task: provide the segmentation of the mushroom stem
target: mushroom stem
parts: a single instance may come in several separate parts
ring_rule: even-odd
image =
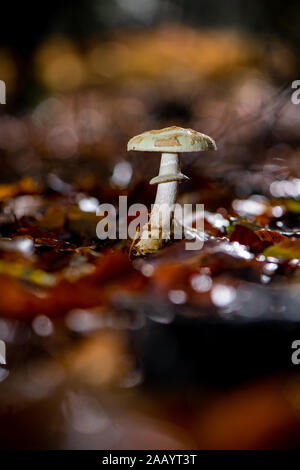
[[[179,157],[177,153],[162,153],[159,175],[156,180],[167,175],[170,177],[169,182],[155,183],[158,185],[155,203],[150,216],[150,221],[143,227],[141,237],[138,243],[135,247],[137,254],[143,254],[155,252],[163,246],[164,242],[170,239],[172,219],[172,213],[174,205],[176,201],[178,190],[178,180],[175,179],[176,175],[180,174],[180,168]],[[174,179],[172,182],[172,175],[174,175]]]
[[[166,175],[171,174],[177,175],[176,174],[180,173],[180,164],[179,157],[178,153],[162,153],[161,158],[160,168],[159,172],[159,176],[162,176]]]
[[[178,192],[178,181],[171,181],[157,184],[157,190],[154,208],[151,214],[150,220],[151,228],[162,228],[162,239],[170,239],[170,212],[175,204]],[[162,153],[159,174],[159,176],[172,175],[177,175],[180,171],[179,157],[177,153]]]

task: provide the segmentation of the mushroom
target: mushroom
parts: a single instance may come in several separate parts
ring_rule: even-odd
[[[150,222],[144,225],[140,238],[135,248],[136,255],[151,253],[155,252],[163,246],[166,241],[170,239],[171,226],[172,220],[172,210],[176,201],[178,190],[178,183],[190,179],[181,173],[180,168],[180,162],[178,152],[190,152],[210,150],[216,150],[216,145],[213,139],[206,135],[190,129],[173,126],[164,129],[145,132],[130,139],[128,143],[127,150],[162,152],[159,175],[150,180],[150,184],[154,184],[158,185],[155,203],[150,216]]]

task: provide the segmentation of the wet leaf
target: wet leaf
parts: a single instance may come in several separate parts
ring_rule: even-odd
[[[257,253],[263,251],[265,244],[257,234],[257,233],[244,225],[236,224],[233,231],[230,235],[230,242],[237,242],[241,244],[249,247],[252,251]]]
[[[269,247],[265,250],[263,254],[267,257],[271,257],[281,259],[300,259],[300,240],[287,240],[277,244]]]
[[[255,233],[259,238],[261,241],[270,243],[271,244],[276,244],[284,240],[287,240],[287,237],[278,232],[269,230],[257,230],[259,231],[255,231]]]

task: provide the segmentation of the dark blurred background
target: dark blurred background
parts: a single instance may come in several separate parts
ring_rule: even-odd
[[[5,2],[1,7],[2,26],[0,32],[0,48],[6,59],[6,68],[10,65],[13,70],[2,72],[4,66],[0,59],[0,74],[14,81],[14,86],[9,86],[9,91],[14,91],[8,102],[8,109],[30,105],[40,92],[34,71],[33,58],[40,45],[50,37],[69,37],[79,49],[84,50],[87,41],[96,37],[105,37],[112,29],[127,28],[138,30],[148,29],[163,24],[187,25],[199,29],[231,29],[263,39],[265,46],[272,49],[272,42],[275,38],[297,55],[300,25],[299,2],[289,0],[284,2],[277,0],[270,2],[266,0],[256,0],[245,2],[238,0],[231,0],[224,2],[212,0],[106,0],[50,1],[46,0],[42,2]],[[17,61],[17,66],[13,67],[8,62],[13,59]],[[29,88],[35,86],[34,94]]]
[[[23,3],[15,2],[4,2],[2,9],[2,25],[0,35],[1,44],[11,46],[18,52],[29,55],[34,47],[44,38],[51,34],[66,34],[78,39],[117,27],[126,27],[145,28],[164,22],[178,22],[201,28],[205,27],[216,28],[228,27],[263,35],[276,34],[283,40],[288,42],[297,49],[300,22],[299,15],[299,2],[289,0],[284,2],[277,0],[270,2],[266,0],[255,0],[246,2],[241,0],[230,0],[223,2],[216,0],[109,0],[50,1],[46,0],[42,3],[30,2]]]

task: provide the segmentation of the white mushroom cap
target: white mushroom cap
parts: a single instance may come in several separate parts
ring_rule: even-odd
[[[206,135],[191,129],[187,129],[175,126],[171,126],[160,130],[153,130],[145,132],[130,139],[128,143],[127,150],[144,151],[151,151],[175,153],[184,152],[204,151],[209,150],[216,150],[217,148],[213,139]]]

